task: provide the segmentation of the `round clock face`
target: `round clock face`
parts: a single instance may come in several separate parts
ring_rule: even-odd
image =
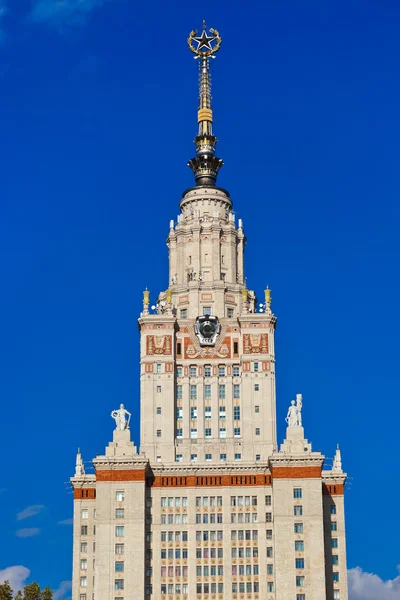
[[[217,327],[217,322],[213,321],[212,321],[207,317],[206,316],[204,321],[199,323],[199,328],[201,335],[205,338],[210,338],[215,334]]]

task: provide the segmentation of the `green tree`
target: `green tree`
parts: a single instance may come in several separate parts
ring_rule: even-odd
[[[13,591],[10,585],[9,581],[6,581],[2,584],[0,584],[0,600],[13,600]]]
[[[15,595],[14,600],[23,600],[23,595],[21,590],[18,590],[16,594]]]
[[[42,600],[53,600],[53,592],[48,586],[42,590],[41,597]]]
[[[41,591],[40,587],[36,582],[32,582],[24,587],[23,594],[23,596],[24,600],[41,600]]]

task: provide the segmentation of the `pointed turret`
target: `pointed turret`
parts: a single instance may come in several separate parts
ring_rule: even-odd
[[[342,467],[341,452],[338,443],[333,461],[332,468],[333,473],[334,472],[338,472],[342,473],[343,472]]]
[[[82,459],[80,448],[78,448],[77,457],[76,455],[76,460],[75,477],[80,477],[84,475],[85,475],[85,471]]]
[[[215,58],[215,53],[219,50],[221,43],[221,38],[217,30],[213,29],[208,30],[211,35],[207,34],[205,22],[204,20],[201,36],[195,29],[190,34],[188,40],[189,47],[199,61],[199,95],[198,118],[198,133],[194,141],[196,148],[196,157],[189,160],[188,164],[194,173],[196,185],[201,186],[215,186],[218,172],[224,162],[215,156],[217,139],[212,130],[213,118],[211,89],[210,58]]]

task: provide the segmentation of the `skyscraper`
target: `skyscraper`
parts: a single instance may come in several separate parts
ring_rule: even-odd
[[[211,100],[210,58],[219,50],[222,41],[218,32],[204,27],[200,33],[192,31],[187,42],[199,65],[198,133],[195,139],[196,156],[189,161],[196,185],[183,193],[177,222],[171,221],[168,234],[169,260],[169,284],[151,307],[149,291],[144,291],[142,312],[139,319],[141,375],[140,452],[130,438],[130,414],[123,405],[111,413],[116,428],[104,454],[93,459],[95,474],[86,474],[79,450],[73,479],[74,497],[73,600],[158,600],[162,598],[189,600],[263,599],[272,600],[347,600],[345,531],[343,494],[345,479],[338,448],[330,471],[323,469],[324,455],[314,452],[303,431],[301,393],[289,405],[285,440],[278,448],[276,427],[275,363],[274,340],[276,320],[271,307],[271,291],[267,288],[261,304],[246,284],[244,257],[245,237],[242,220],[235,221],[230,194],[215,183],[223,161],[217,157]]]

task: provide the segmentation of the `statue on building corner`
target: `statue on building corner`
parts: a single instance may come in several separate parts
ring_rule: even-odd
[[[125,409],[124,405],[120,403],[120,408],[111,412],[111,417],[115,420],[116,424],[116,430],[120,430],[120,431],[124,430],[129,429],[129,426],[131,417],[131,413]],[[128,415],[128,418],[125,417]]]
[[[294,400],[291,401],[291,405],[288,410],[287,416],[285,420],[289,428],[296,427],[302,427],[302,417],[301,413],[302,407],[302,395],[297,393],[296,397],[296,401]]]

